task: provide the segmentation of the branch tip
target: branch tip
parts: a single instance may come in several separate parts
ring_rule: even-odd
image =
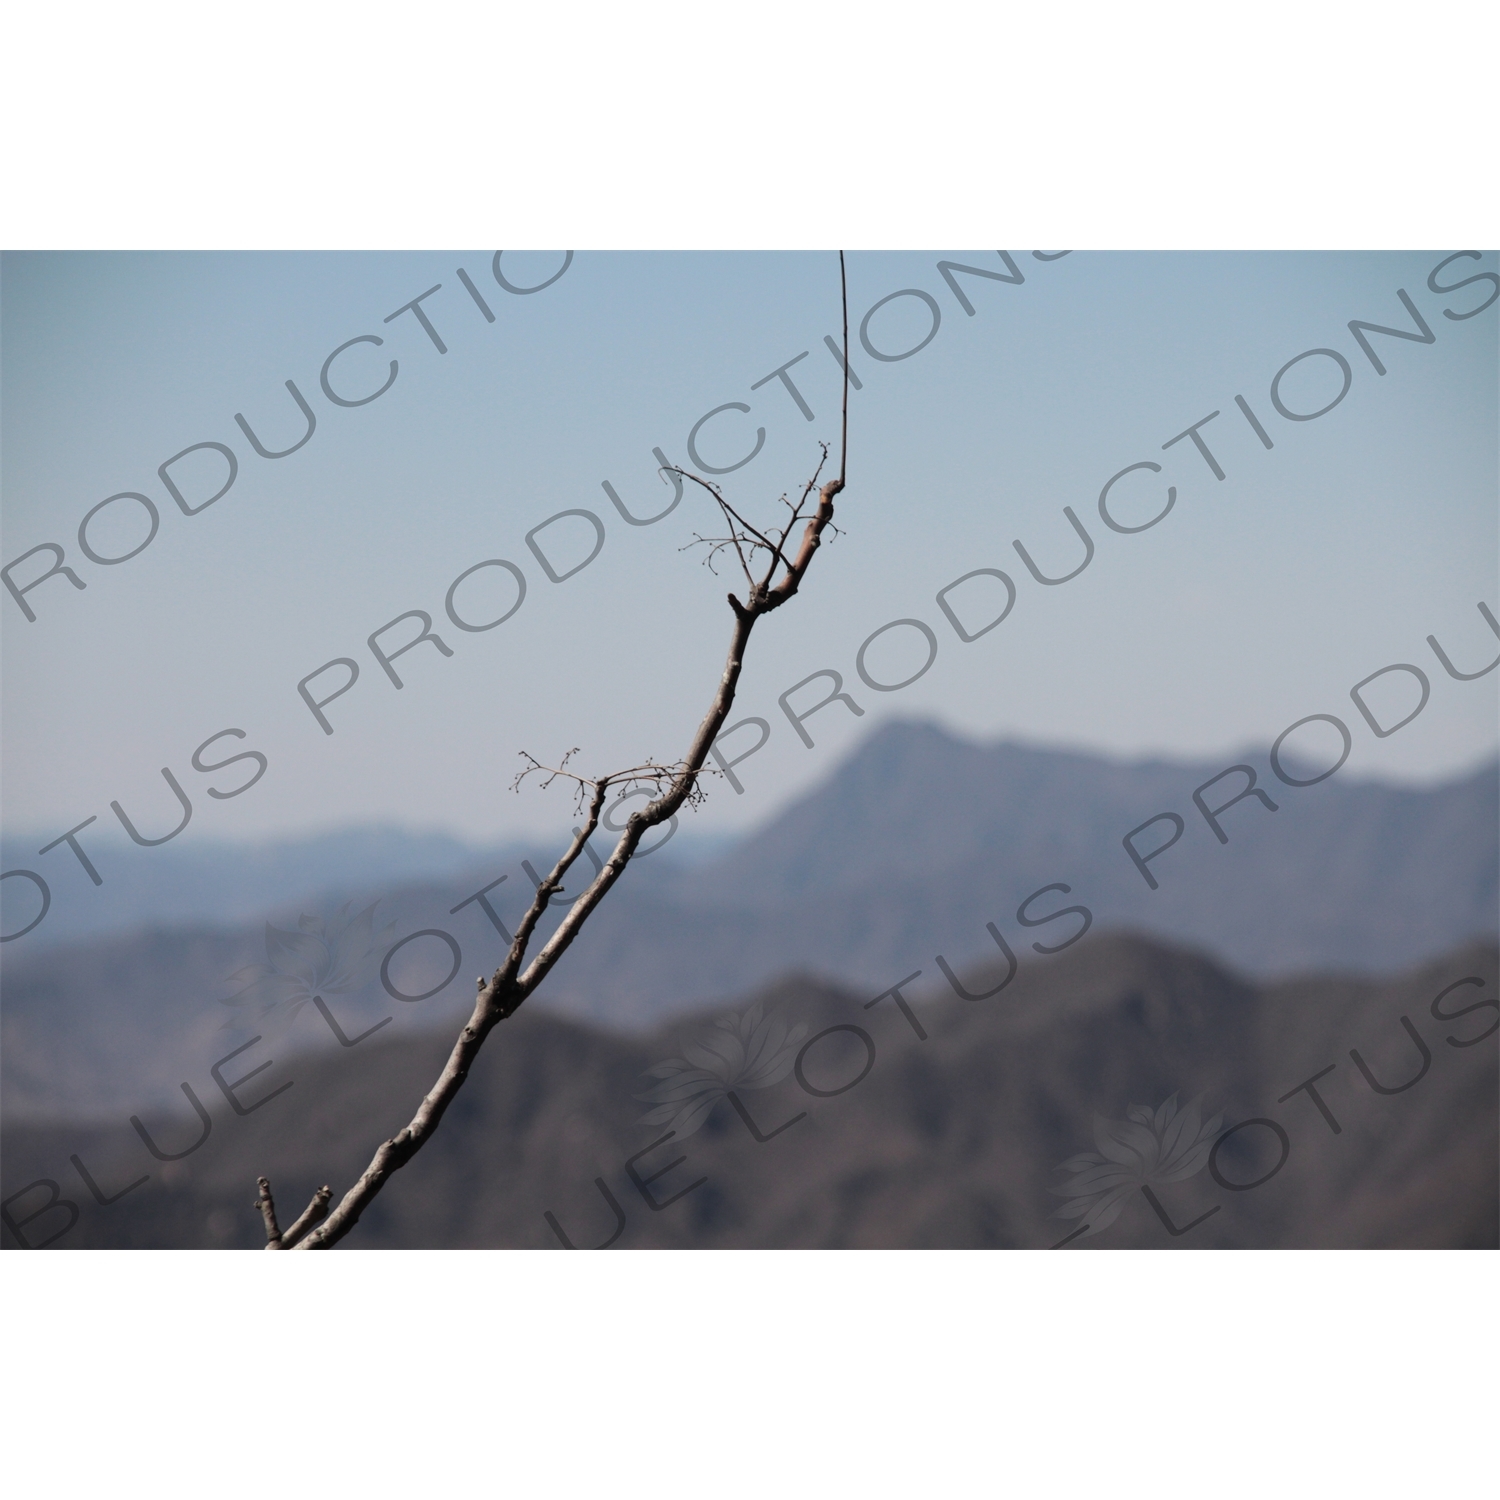
[[[262,1176],[257,1179],[259,1192],[254,1206],[260,1210],[265,1228],[267,1242],[265,1248],[274,1250],[282,1247],[283,1237],[278,1224],[269,1178]]]

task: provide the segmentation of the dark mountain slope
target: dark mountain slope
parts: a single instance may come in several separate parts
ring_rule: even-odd
[[[783,1068],[720,1069],[762,1140],[719,1089],[698,1127],[643,1119],[651,1065],[683,1057],[701,1067],[755,1029],[744,1020],[689,1019],[643,1039],[609,1035],[545,1014],[523,1012],[494,1038],[431,1148],[398,1176],[347,1243],[349,1246],[558,1246],[546,1213],[579,1245],[600,1244],[617,1222],[597,1177],[626,1217],[618,1246],[1049,1246],[1099,1214],[1054,1218],[1067,1159],[1096,1152],[1095,1115],[1126,1130],[1130,1106],[1202,1105],[1203,1123],[1222,1112],[1191,1172],[1141,1175],[1127,1184],[1116,1220],[1075,1247],[1494,1246],[1497,1243],[1497,1047],[1494,1008],[1449,1017],[1496,994],[1498,954],[1491,945],[1475,946],[1386,982],[1333,976],[1254,987],[1200,956],[1120,934],[1094,937],[1053,958],[1026,963],[997,996],[970,1004],[946,989],[910,990],[910,1018],[887,999],[868,1010],[861,996],[805,980],[786,980],[762,997],[763,1012],[806,1031],[770,1034]],[[152,1160],[124,1122],[113,1126],[11,1128],[4,1138],[6,1192],[13,1218],[48,1201],[43,1177],[84,1207],[60,1246],[255,1245],[253,1182],[267,1172],[288,1215],[324,1180],[346,1185],[435,1077],[448,1038],[423,1037],[283,1061],[240,1092],[249,1101],[290,1079],[294,1087],[243,1119],[207,1096],[214,1132],[198,1153],[166,1165]],[[199,1129],[185,1104],[148,1124],[156,1140],[181,1150]],[[151,1179],[109,1206],[94,1205],[68,1157],[78,1155],[107,1196],[148,1171]],[[67,1226],[61,1208],[24,1226],[35,1239]],[[1139,1188],[1148,1184],[1180,1235],[1171,1234]],[[1337,1134],[1307,1092],[1294,1091],[1323,1071],[1316,1085]],[[1228,1127],[1256,1120],[1226,1139],[1208,1169],[1207,1148]],[[966,976],[974,993],[1002,979],[1004,971]]]

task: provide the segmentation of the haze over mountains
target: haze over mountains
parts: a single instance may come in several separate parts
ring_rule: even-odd
[[[503,858],[513,850],[483,851],[445,834],[413,832],[393,827],[348,829],[258,846],[210,842],[168,844],[146,856],[106,823],[87,835],[88,854],[103,878],[108,899],[57,899],[44,922],[24,940],[30,950],[149,927],[230,926],[261,921],[269,911],[302,900],[315,900],[328,892],[448,877],[482,860],[487,852]],[[72,861],[66,848],[42,857],[37,849],[54,835],[6,836],[0,845],[4,868],[32,868],[61,886],[52,860]],[[7,929],[23,925],[7,912]]]
[[[207,840],[181,845],[173,842],[144,856],[120,831],[103,824],[84,838],[89,856],[105,883],[107,900],[84,888],[81,897],[56,900],[43,923],[25,938],[27,951],[148,928],[231,927],[263,921],[269,912],[342,900],[351,892],[373,891],[378,896],[422,882],[456,879],[473,870],[547,856],[523,842],[469,843],[442,832],[409,830],[395,825],[348,828],[259,845]],[[0,861],[5,869],[41,869],[61,887],[53,855],[39,856],[38,848],[54,836],[51,832],[30,837],[9,836],[0,839]],[[677,863],[697,864],[726,848],[732,839],[686,833],[673,839],[671,857]],[[35,907],[35,892],[26,888],[4,894],[19,906]],[[27,916],[7,910],[6,925],[10,931],[24,925]],[[59,849],[68,876],[73,855]]]
[[[994,955],[989,922],[1019,955],[1062,943],[1082,926],[1082,916],[1045,918],[1081,905],[1097,928],[1129,928],[1207,951],[1243,975],[1267,978],[1314,970],[1391,973],[1497,933],[1498,767],[1426,791],[1335,778],[1307,788],[1286,787],[1271,774],[1265,754],[1243,755],[1278,810],[1248,796],[1220,814],[1224,845],[1194,805],[1192,792],[1234,762],[1124,762],[1019,744],[968,744],[929,724],[893,722],[873,732],[824,783],[739,844],[690,865],[664,852],[636,863],[532,1005],[622,1030],[642,1031],[709,1003],[737,1000],[792,971],[873,994],[919,969],[931,978],[937,954],[958,970]],[[310,1008],[282,1041],[273,1014],[222,1030],[230,974],[268,959],[262,913],[291,930],[301,915],[330,919],[341,901],[378,902],[376,921],[394,925],[338,1007],[347,1036],[394,1015],[393,1035],[455,1014],[467,1004],[475,974],[496,962],[503,943],[473,893],[505,875],[489,895],[498,921],[513,926],[530,888],[520,850],[472,851],[453,840],[372,832],[264,851],[212,876],[194,868],[186,850],[172,876],[169,850],[135,851],[137,868],[162,860],[158,890],[194,890],[204,921],[47,945],[23,940],[6,949],[4,971],[5,1112],[12,1117],[68,1119],[180,1102],[179,1084],[258,1030],[284,1050],[338,1044]],[[1164,811],[1183,818],[1182,838],[1149,865],[1160,886],[1151,890],[1121,845],[1123,835]],[[377,978],[381,957],[396,940],[427,928],[449,935],[414,939],[387,975],[396,990],[415,996],[452,974],[431,998],[402,1004]],[[1208,805],[1219,807],[1244,786],[1239,775],[1219,784]],[[1140,847],[1153,849],[1171,829],[1159,823]]]

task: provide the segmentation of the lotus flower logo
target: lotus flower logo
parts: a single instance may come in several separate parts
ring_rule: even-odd
[[[375,903],[352,916],[347,902],[328,923],[321,916],[302,914],[296,930],[280,930],[268,922],[264,930],[268,964],[252,964],[231,974],[228,982],[242,987],[220,1003],[232,1006],[256,1006],[255,1025],[272,1016],[283,1026],[289,1025],[308,1003],[317,1004],[322,995],[346,994],[359,988],[366,978],[368,967],[395,923],[374,929]]]
[[[1049,1188],[1050,1193],[1069,1199],[1053,1217],[1088,1220],[1076,1237],[1096,1234],[1115,1222],[1126,1200],[1139,1189],[1187,1180],[1204,1168],[1223,1120],[1222,1112],[1203,1122],[1197,1098],[1179,1110],[1176,1093],[1154,1110],[1134,1103],[1127,1108],[1127,1121],[1111,1121],[1094,1115],[1094,1138],[1099,1151],[1078,1154],[1061,1163],[1055,1170],[1073,1175],[1065,1184]]]
[[[652,1127],[666,1125],[680,1137],[696,1133],[718,1101],[737,1091],[768,1088],[786,1078],[794,1067],[798,1045],[809,1030],[803,1022],[790,1027],[781,1016],[766,1016],[759,1000],[740,1015],[721,1018],[706,1037],[683,1048],[683,1055],[648,1068],[646,1076],[660,1080],[647,1092],[633,1097],[656,1106],[641,1117],[640,1124]]]

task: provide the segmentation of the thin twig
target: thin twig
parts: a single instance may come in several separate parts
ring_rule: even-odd
[[[765,549],[773,553],[773,567],[776,560],[787,562],[777,544],[740,516],[716,486],[685,470],[672,469],[677,473],[697,484],[711,494],[731,524],[731,536],[724,539],[711,539],[715,542],[714,551],[723,546],[734,545],[748,586],[754,588],[754,577],[741,546],[742,540],[755,539],[751,554],[752,558],[756,550]],[[748,535],[742,538],[733,529],[737,524]],[[699,541],[710,541],[704,537]]]
[[[844,375],[843,386],[841,429],[841,459],[839,476],[840,488],[845,484],[846,476],[848,421],[849,367],[848,304],[844,253],[841,249],[839,253],[842,314],[843,357],[842,362]]]

